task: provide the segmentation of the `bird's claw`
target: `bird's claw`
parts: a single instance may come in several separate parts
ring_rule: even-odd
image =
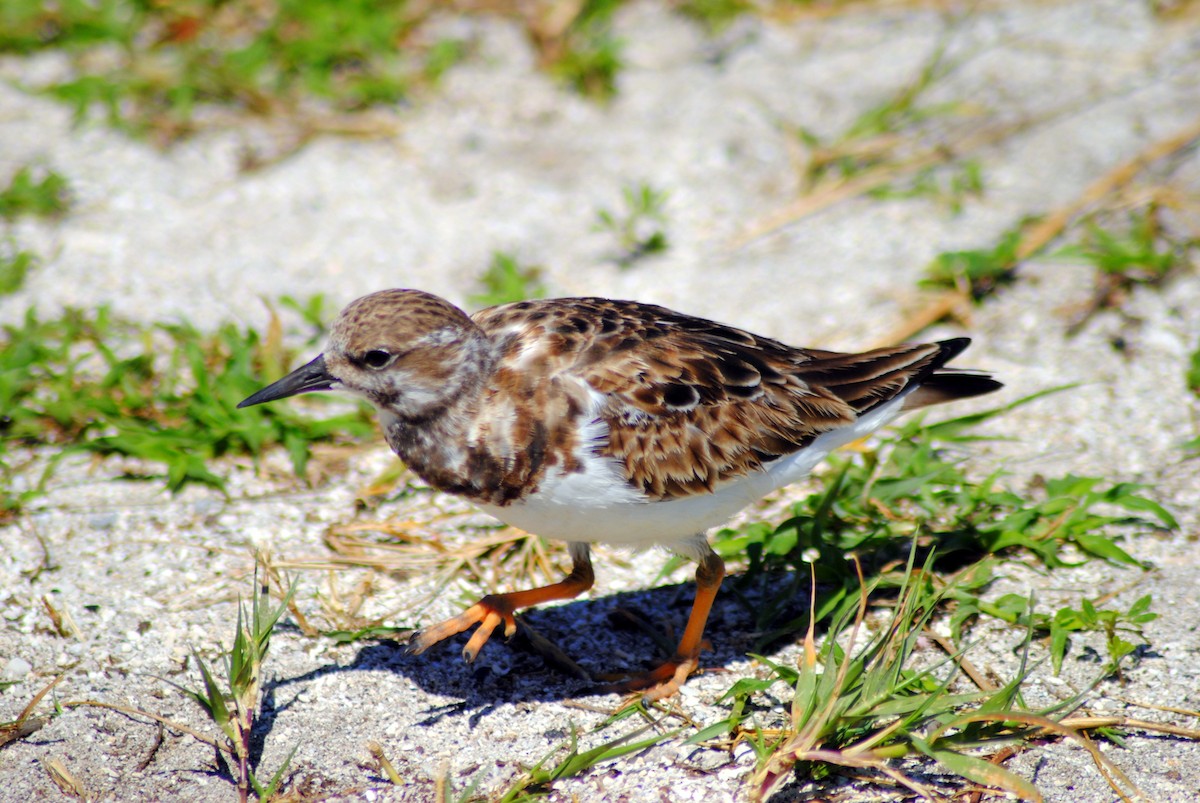
[[[407,649],[408,654],[419,655],[441,641],[465,631],[476,624],[480,625],[463,648],[462,654],[465,661],[473,662],[498,625],[503,621],[505,637],[510,637],[516,632],[516,622],[513,613],[513,607],[504,594],[486,596],[477,603],[459,615],[415,632],[410,639]]]

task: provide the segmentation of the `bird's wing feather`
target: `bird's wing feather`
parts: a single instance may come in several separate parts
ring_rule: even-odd
[[[940,344],[906,345],[854,355],[796,348],[736,328],[646,304],[590,298],[521,302],[480,311],[472,318],[504,345],[499,371],[527,377],[541,376],[567,387],[567,377],[579,378],[605,399],[599,414],[608,427],[608,439],[595,448],[623,464],[627,480],[653,499],[675,498],[712,490],[718,484],[761,469],[764,464],[802,448],[821,433],[852,423],[861,413],[896,396],[944,363],[966,344],[949,349]]]

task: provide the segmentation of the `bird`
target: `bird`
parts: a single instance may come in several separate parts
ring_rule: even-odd
[[[656,544],[697,562],[695,600],[673,657],[610,688],[656,700],[672,696],[698,667],[705,626],[726,569],[708,542],[706,532],[769,493],[802,479],[834,449],[867,436],[905,412],[995,391],[1002,384],[984,372],[945,367],[971,343],[966,337],[847,353],[795,347],[742,329],[646,303],[592,297],[525,300],[468,313],[441,297],[416,289],[389,289],[363,296],[345,307],[330,326],[327,348],[317,357],[239,403],[241,408],[311,392],[342,390],[373,404],[388,445],[417,476],[439,491],[463,497],[506,524],[568,545],[572,568],[561,581],[542,587],[485,596],[461,614],[415,632],[408,646],[414,654],[476,626],[462,651],[472,662],[499,625],[510,638],[516,631],[515,611],[550,601],[573,599],[595,584],[589,547],[597,542],[643,548]]]

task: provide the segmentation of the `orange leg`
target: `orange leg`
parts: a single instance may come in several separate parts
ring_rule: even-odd
[[[682,683],[698,668],[700,652],[703,646],[703,632],[716,595],[725,574],[724,562],[716,553],[710,550],[701,559],[696,573],[697,591],[686,627],[673,657],[656,669],[606,688],[613,691],[642,691],[644,699],[652,701],[666,698],[677,693]]]
[[[480,625],[463,649],[463,656],[469,662],[473,661],[498,625],[503,621],[505,637],[511,637],[516,629],[514,610],[555,600],[572,599],[593,586],[594,575],[587,547],[583,544],[571,544],[573,564],[571,573],[561,582],[530,590],[485,596],[477,603],[459,615],[424,629],[413,635],[408,648],[411,654],[420,654],[436,643],[466,630],[476,624]]]

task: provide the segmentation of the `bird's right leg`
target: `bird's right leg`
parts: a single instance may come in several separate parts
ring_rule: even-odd
[[[503,621],[505,637],[511,637],[516,629],[515,610],[555,600],[572,599],[592,587],[595,581],[588,544],[572,542],[569,547],[573,565],[570,573],[561,582],[529,590],[486,596],[461,614],[415,633],[409,642],[408,651],[413,654],[420,654],[435,644],[479,624],[463,650],[463,656],[469,662],[474,660],[497,626]]]

